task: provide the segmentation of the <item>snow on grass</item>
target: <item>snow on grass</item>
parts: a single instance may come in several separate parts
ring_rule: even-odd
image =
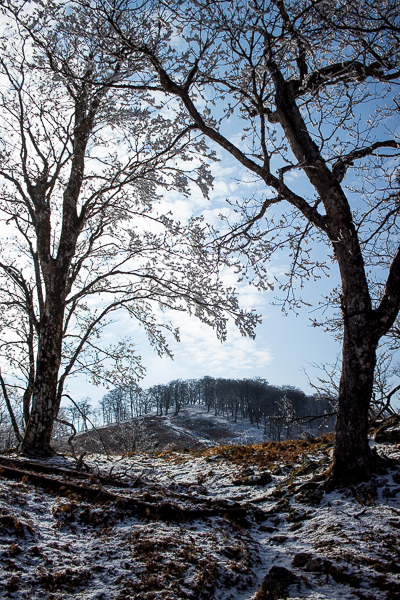
[[[400,526],[400,472],[395,467],[369,484],[323,494],[315,481],[329,464],[330,437],[325,437],[314,444],[306,442],[263,443],[259,445],[218,447],[200,450],[107,458],[99,454],[85,458],[88,469],[87,478],[79,481],[65,475],[48,476],[64,482],[65,489],[53,494],[24,480],[15,481],[0,477],[0,597],[20,599],[85,600],[181,600],[192,599],[245,600],[269,598],[345,599],[394,600],[400,597],[400,551],[398,542]],[[125,498],[134,498],[152,505],[170,504],[176,508],[169,516],[139,515],[119,502],[91,501],[67,489],[69,481],[93,488],[106,489]],[[286,568],[297,577],[296,583],[281,593],[259,592],[262,580],[273,566]],[[184,511],[193,507],[206,512],[216,506],[218,514],[193,519],[186,516]],[[376,445],[380,453],[400,460],[400,445]],[[75,464],[68,458],[58,457],[45,463],[73,469]],[[248,513],[245,517],[233,518],[223,512],[240,507]],[[100,475],[114,480],[100,484]],[[270,483],[255,485],[261,476]]]
[[[209,412],[204,405],[186,405],[182,407],[177,415],[171,413],[165,417],[167,424],[177,432],[188,435],[195,438],[206,446],[209,445],[215,445],[214,433],[217,429],[226,444],[230,443],[241,444],[260,443],[268,439],[268,435],[264,434],[264,427],[252,424],[249,418],[238,419],[236,420],[231,416],[224,415],[219,413],[217,416],[212,408]],[[210,432],[208,436],[203,434],[210,427]]]

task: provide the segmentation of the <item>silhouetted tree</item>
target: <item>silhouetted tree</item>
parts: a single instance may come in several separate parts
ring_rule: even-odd
[[[239,162],[259,183],[259,191],[250,198],[239,201],[235,207],[242,217],[233,223],[226,216],[224,231],[219,238],[222,261],[225,248],[228,261],[234,251],[244,256],[245,270],[249,264],[260,288],[271,289],[274,282],[267,277],[267,262],[280,248],[289,250],[292,261],[287,280],[282,283],[283,305],[301,306],[301,301],[294,293],[295,283],[319,277],[328,271],[330,261],[336,262],[342,285],[331,296],[340,308],[340,324],[343,342],[342,367],[338,400],[332,481],[350,483],[371,477],[379,461],[368,445],[368,415],[372,394],[377,344],[392,328],[400,308],[399,183],[397,178],[399,138],[396,123],[399,107],[397,95],[400,51],[398,0],[318,2],[307,0],[203,0],[173,1],[166,3],[99,0],[89,5],[114,29],[111,37],[132,59],[142,57],[148,60],[138,78],[131,80],[131,90],[144,88],[165,92],[164,108],[175,98],[183,120]],[[137,15],[148,20],[149,26],[144,36],[136,34]],[[312,248],[327,244],[327,259],[315,258]]]
[[[163,331],[168,330],[178,340],[178,333],[169,322],[159,321],[153,307],[191,312],[214,328],[218,336],[224,339],[228,313],[249,333],[258,318],[240,312],[235,294],[224,290],[217,276],[216,255],[204,242],[204,228],[197,219],[184,226],[155,210],[161,189],[172,189],[186,195],[191,178],[206,195],[212,180],[204,160],[205,145],[178,116],[158,114],[156,107],[146,106],[143,91],[133,96],[122,88],[143,68],[146,59],[127,59],[102,45],[113,29],[102,20],[75,5],[54,2],[22,4],[8,0],[1,4],[2,18],[0,68],[2,86],[0,92],[0,176],[4,184],[0,192],[0,219],[8,224],[9,235],[0,242],[0,311],[2,322],[0,345],[3,359],[26,383],[23,404],[25,424],[22,451],[30,455],[51,455],[51,431],[61,403],[66,377],[85,372],[95,384],[117,385],[122,377],[125,385],[134,384],[145,372],[130,336],[106,347],[101,341],[102,331],[116,312],[123,310],[144,327],[151,343],[159,353],[171,354]],[[137,31],[146,29],[146,23],[136,24]],[[189,146],[186,134],[195,142]]]

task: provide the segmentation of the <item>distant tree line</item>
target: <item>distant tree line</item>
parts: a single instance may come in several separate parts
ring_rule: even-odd
[[[228,379],[205,376],[199,379],[173,380],[166,384],[158,384],[145,389],[129,386],[112,389],[105,394],[95,408],[88,397],[60,408],[53,430],[53,438],[59,438],[70,434],[70,428],[61,421],[73,423],[77,431],[82,431],[96,427],[125,424],[150,413],[160,416],[177,415],[183,407],[190,405],[202,405],[209,412],[233,422],[248,420],[249,424],[258,427],[270,440],[279,440],[287,438],[296,438],[307,432],[314,435],[333,430],[335,407],[335,400],[328,397],[321,398],[317,394],[307,395],[300,389],[289,385],[275,386],[260,378]],[[0,400],[0,451],[16,444],[8,413]],[[17,398],[12,398],[15,413],[18,419],[22,420],[21,405]]]
[[[185,405],[202,405],[216,416],[220,415],[234,422],[248,419],[251,424],[264,429],[264,433],[274,439],[280,439],[288,437],[296,437],[306,430],[311,430],[315,435],[319,431],[331,431],[333,427],[334,400],[327,398],[320,398],[316,395],[306,395],[301,389],[291,386],[275,386],[260,378],[250,379],[226,379],[207,376],[199,379],[174,380],[166,384],[158,384],[143,390],[130,387],[114,389],[104,395],[94,416],[97,423],[103,425],[118,423],[154,412],[159,416],[177,415]]]

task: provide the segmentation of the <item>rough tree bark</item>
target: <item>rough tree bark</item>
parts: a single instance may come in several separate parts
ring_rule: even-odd
[[[41,321],[36,366],[36,375],[33,390],[32,404],[23,440],[22,451],[23,455],[44,456],[51,456],[54,452],[51,447],[51,439],[54,421],[59,409],[57,399],[58,377],[61,361],[61,354],[63,331],[63,312],[62,293],[54,295],[59,298],[59,302],[51,302],[52,298],[47,297],[46,302],[45,315]]]
[[[374,371],[376,359],[375,353],[376,343],[369,338],[368,331],[370,324],[362,316],[356,325],[345,324],[344,329],[342,373],[339,390],[338,410],[335,431],[334,462],[332,476],[343,482],[353,482],[355,472],[360,480],[367,480],[376,469],[375,461],[371,454],[368,443],[368,411],[372,391]],[[349,320],[355,320],[354,316]]]

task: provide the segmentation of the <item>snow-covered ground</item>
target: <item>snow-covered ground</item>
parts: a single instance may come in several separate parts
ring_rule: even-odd
[[[31,484],[29,474],[18,480],[0,476],[0,598],[70,600],[183,599],[248,600],[258,598],[279,598],[395,600],[400,597],[400,470],[395,467],[369,485],[324,494],[318,486],[319,475],[328,465],[329,444],[326,440],[314,444],[297,442],[162,453],[158,455],[140,454],[126,458],[94,456],[84,458],[90,471],[81,480],[67,474],[44,474],[47,478],[63,482],[64,488],[51,493],[45,486]],[[288,571],[272,569],[271,573],[292,578],[293,585],[268,589],[268,577],[264,584],[264,592],[259,592],[263,580],[272,567],[285,567]],[[378,452],[400,460],[400,445],[376,445]],[[58,456],[45,464],[74,470],[74,461]],[[91,488],[93,498],[89,500],[68,483]],[[95,496],[94,489],[120,496],[117,501]]]
[[[179,435],[190,435],[205,445],[214,445],[218,442],[241,444],[259,443],[269,440],[268,434],[264,434],[264,428],[251,423],[249,418],[240,419],[234,420],[232,416],[227,416],[220,414],[216,415],[212,408],[209,412],[205,405],[184,405],[176,416],[172,412],[164,418],[166,424],[174,430]]]

